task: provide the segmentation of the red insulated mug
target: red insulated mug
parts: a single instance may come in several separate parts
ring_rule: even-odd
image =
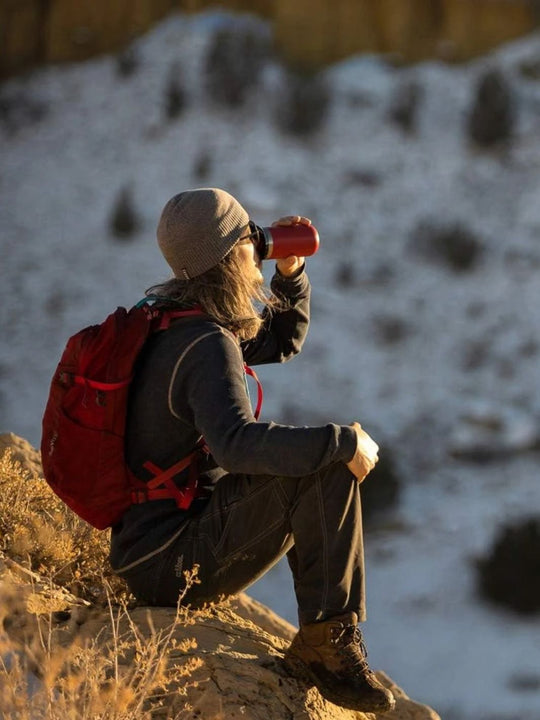
[[[296,224],[284,226],[262,227],[256,226],[258,233],[255,243],[256,250],[261,260],[285,258],[294,255],[300,257],[310,256],[316,253],[319,247],[319,235],[317,229],[312,225]]]

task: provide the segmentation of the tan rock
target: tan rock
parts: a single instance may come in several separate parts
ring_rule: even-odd
[[[274,635],[287,641],[291,641],[296,632],[297,628],[276,614],[263,604],[255,600],[245,593],[241,593],[231,600],[231,608],[241,617],[252,622],[270,634]]]
[[[30,474],[33,477],[41,477],[43,473],[42,469],[40,452],[33,447],[26,439],[9,432],[0,434],[0,458],[9,450],[14,461],[18,462],[22,466],[23,470]]]
[[[203,611],[197,611],[185,622],[180,622],[174,630],[174,637],[177,642],[193,639],[195,647],[187,652],[176,653],[173,649],[168,655],[170,663],[184,667],[187,657],[202,660],[202,664],[192,672],[187,683],[187,697],[173,694],[168,700],[168,712],[173,716],[188,704],[193,710],[181,717],[213,719],[240,717],[246,720],[282,720],[289,717],[295,720],[368,720],[374,718],[373,714],[358,713],[340,708],[325,700],[314,687],[309,686],[302,680],[291,677],[282,665],[283,654],[289,643],[282,636],[294,633],[294,629],[266,607],[242,593],[229,604],[213,606]],[[439,716],[431,709],[412,700],[385,673],[377,673],[381,681],[395,693],[397,704],[395,710],[385,715],[388,720],[439,720]],[[143,635],[150,638],[157,633],[164,632],[174,622],[176,611],[171,608],[147,608],[139,607],[130,613],[131,620]],[[94,637],[103,630],[107,618],[96,617],[82,627],[82,634]],[[278,632],[281,637],[263,630],[257,622]]]
[[[146,662],[142,648],[153,647],[166,658],[170,674],[166,692],[157,693],[159,705],[152,708],[152,717],[216,720],[238,717],[247,720],[373,720],[375,715],[346,710],[326,701],[315,688],[288,674],[282,664],[283,654],[290,641],[261,628],[255,620],[283,635],[289,635],[292,627],[261,604],[243,594],[231,602],[196,611],[181,609],[178,615],[175,608],[136,607],[128,613],[117,609],[88,608],[68,593],[35,581],[24,583],[24,573],[3,573],[0,577],[1,623],[16,648],[30,650],[28,667],[31,672],[48,666],[45,653],[59,654],[97,643],[104,653],[121,645],[124,649],[118,657],[118,677],[129,677],[136,663]],[[439,716],[429,707],[413,701],[386,674],[378,672],[380,680],[393,691],[397,701],[395,710],[385,715],[388,720],[440,720]],[[38,639],[48,637],[46,648]]]

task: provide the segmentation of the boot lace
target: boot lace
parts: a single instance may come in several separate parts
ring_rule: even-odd
[[[347,664],[350,668],[363,673],[371,672],[367,660],[367,649],[360,630],[357,626],[350,626],[343,626],[340,628],[336,628],[333,635],[333,639],[339,654],[346,658]]]

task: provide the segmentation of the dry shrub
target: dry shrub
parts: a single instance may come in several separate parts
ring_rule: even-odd
[[[482,239],[471,229],[460,221],[452,222],[446,222],[432,218],[426,218],[419,221],[410,236],[409,245],[416,254],[426,260],[439,264],[456,273],[462,273],[475,270],[479,263],[484,252],[484,244]]]
[[[497,67],[488,70],[480,77],[475,91],[475,95],[468,119],[468,132],[473,142],[482,147],[487,148],[506,142],[511,139],[516,121],[516,104],[509,81]]]
[[[170,69],[165,91],[165,112],[167,120],[173,120],[178,118],[183,112],[187,103],[186,91],[184,87],[181,68],[179,63],[174,63]]]
[[[42,478],[37,477],[15,460],[9,447],[0,458],[0,717],[4,720],[143,720],[159,715],[173,720],[187,712],[187,689],[195,683],[192,674],[202,666],[194,639],[174,637],[179,625],[187,626],[208,615],[209,610],[192,611],[180,605],[183,595],[179,599],[176,614],[169,626],[156,630],[149,611],[145,633],[133,620],[128,609],[128,595],[122,580],[114,576],[108,565],[109,533],[96,530],[80,519],[56,496]],[[98,621],[98,631],[84,630],[84,624],[95,611]],[[185,572],[186,590],[197,581],[197,568]],[[108,622],[103,621],[102,605],[108,608]],[[84,600],[76,600],[66,592],[66,588]],[[170,697],[175,699],[172,711]]]
[[[287,75],[286,84],[283,97],[276,102],[275,117],[277,125],[283,133],[305,138],[310,137],[322,129],[328,116],[331,100],[331,89],[325,76],[321,73],[311,75],[289,71]]]
[[[130,187],[127,186],[121,189],[117,197],[110,216],[109,224],[111,233],[116,239],[123,240],[129,239],[140,229],[140,220],[134,204],[133,195]]]
[[[540,80],[540,57],[534,57],[522,61],[518,66],[518,71],[520,75],[524,78],[528,80],[536,81]]]
[[[504,607],[516,613],[527,616],[540,615],[540,516],[522,519],[499,527],[491,548],[485,556],[476,562],[478,589],[481,596],[486,600]]]
[[[140,67],[140,59],[138,54],[133,45],[131,45],[124,48],[116,57],[116,71],[118,76],[122,78],[128,78],[134,75]]]
[[[259,27],[225,27],[216,31],[210,43],[205,61],[205,69],[206,91],[211,100],[217,104],[231,108],[240,107],[245,103],[251,91],[257,86],[265,65],[271,53],[271,45],[268,36]]]
[[[379,455],[379,461],[361,485],[362,505],[363,518],[369,528],[374,527],[380,522],[384,522],[384,516],[390,511],[395,510],[399,504],[401,493],[401,481],[392,452],[386,448],[381,448]]]
[[[14,460],[9,449],[0,458],[0,549],[9,557],[31,570],[52,578],[55,584],[69,589],[76,595],[92,601],[103,601],[105,597],[103,582],[104,578],[110,584],[113,594],[120,599],[126,595],[125,583],[115,576],[108,564],[109,542],[109,532],[96,530],[75,515],[53,492],[42,478],[34,477]]]
[[[7,135],[12,136],[16,135],[26,127],[30,127],[37,124],[46,117],[49,111],[49,107],[44,101],[32,96],[29,92],[18,89],[10,89],[7,85],[2,88],[0,86],[0,128],[3,128]]]
[[[423,89],[417,80],[409,80],[399,85],[391,102],[389,110],[389,119],[404,132],[410,134],[414,133],[417,129],[419,106],[423,96]]]
[[[33,642],[19,645],[2,628],[6,626],[6,613],[19,599],[17,591],[3,584],[0,588],[0,707],[2,720],[136,720],[143,720],[163,711],[169,693],[185,697],[192,681],[191,675],[202,666],[202,661],[194,656],[197,642],[193,639],[175,639],[174,634],[178,626],[189,621],[187,610],[179,607],[173,620],[168,627],[156,631],[148,615],[149,632],[145,633],[134,623],[125,606],[115,607],[109,602],[110,624],[93,638],[85,640],[77,639],[66,647],[55,642],[55,630],[52,612],[39,623]],[[170,654],[174,656],[174,664],[167,663]]]
[[[194,162],[193,166],[192,173],[197,182],[206,182],[211,175],[213,165],[212,160],[213,154],[207,149],[202,149],[199,153]]]
[[[396,345],[407,339],[413,330],[411,324],[404,318],[399,315],[391,314],[381,314],[373,319],[372,324],[374,338],[378,345],[386,347]]]
[[[335,276],[335,284],[340,288],[351,288],[356,285],[357,277],[356,270],[353,264],[348,260],[339,263],[336,269]]]

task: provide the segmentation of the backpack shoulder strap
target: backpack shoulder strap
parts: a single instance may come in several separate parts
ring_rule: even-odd
[[[257,421],[259,418],[263,402],[263,391],[262,384],[253,369],[244,363],[244,369],[246,374],[253,378],[256,383],[257,387],[257,402],[256,407],[254,411],[254,416]]]
[[[165,330],[170,327],[171,320],[176,318],[205,315],[201,308],[196,307],[184,310],[162,310],[159,312],[159,316],[157,324],[155,328],[158,331]]]

